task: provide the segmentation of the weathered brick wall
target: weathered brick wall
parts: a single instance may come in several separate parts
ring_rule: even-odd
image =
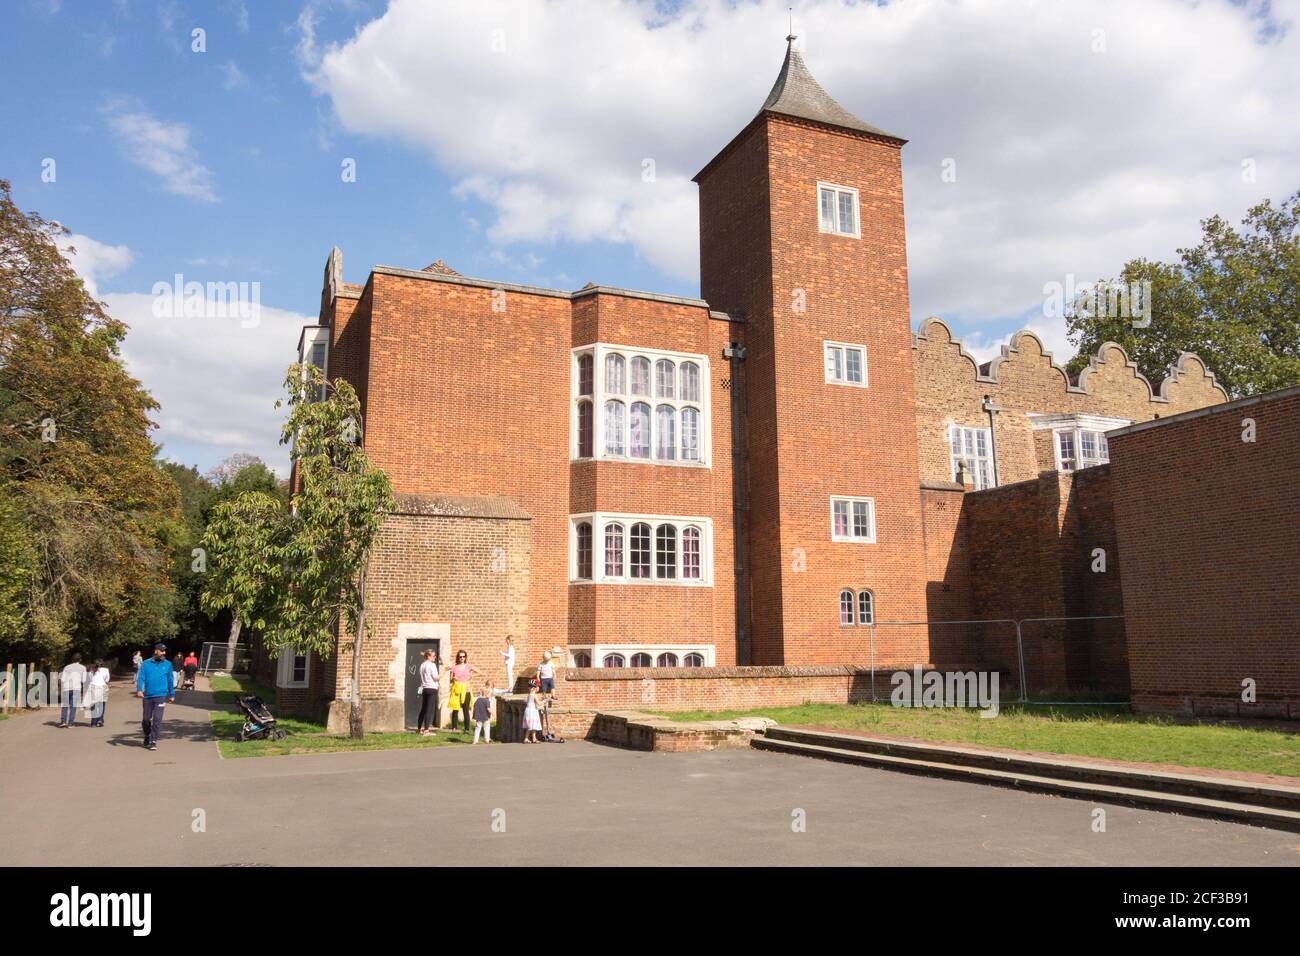
[[[1300,717],[1300,499],[1295,481],[1300,474],[1300,389],[1291,389],[1258,399],[1117,434],[1111,440],[1114,505],[1124,569],[1123,585],[1135,708],[1148,711]],[[1256,681],[1257,704],[1242,704],[1242,681]],[[1255,421],[1256,441],[1243,441],[1243,421]]]
[[[949,425],[990,428],[989,414],[981,407],[986,394],[1002,410],[994,415],[993,437],[996,447],[999,484],[1009,484],[1034,478],[1042,471],[1056,469],[1050,430],[1033,431],[1028,414],[1082,413],[1141,422],[1226,401],[1227,396],[1198,357],[1185,355],[1154,390],[1117,344],[1104,345],[1075,385],[1031,331],[1016,332],[985,375],[942,320],[927,318],[913,339],[918,442],[922,480],[951,481]]]
[[[872,700],[872,673],[869,668],[846,665],[785,667],[775,666],[688,668],[570,668],[558,670],[557,700],[566,708],[574,709],[670,711],[709,710],[743,710],[761,707],[797,706],[806,703],[854,703]],[[878,667],[875,676],[876,696],[887,701],[891,689],[890,676],[894,670],[912,666],[900,663],[899,668]]]

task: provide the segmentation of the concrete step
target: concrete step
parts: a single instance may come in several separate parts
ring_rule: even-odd
[[[754,737],[750,746],[760,750],[818,758],[876,768],[1021,789],[1104,803],[1115,803],[1233,821],[1300,833],[1300,812],[1239,802],[1054,777],[1013,770],[1005,770],[875,752],[774,738],[769,735]]]
[[[1059,759],[1023,754],[992,752],[954,744],[925,743],[792,728],[770,727],[765,734],[768,739],[970,767],[1199,798],[1300,812],[1300,785],[1294,788],[1264,783],[1112,765],[1073,759]]]

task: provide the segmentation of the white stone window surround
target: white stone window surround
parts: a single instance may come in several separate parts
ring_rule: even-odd
[[[1105,432],[1133,424],[1130,420],[1084,413],[1044,414],[1028,413],[1034,431],[1051,430],[1055,465],[1058,471],[1070,472],[1107,463],[1109,459],[1108,446],[1105,437]],[[1094,446],[1092,455],[1084,455],[1085,432],[1096,433],[1088,439]]]
[[[991,429],[986,426],[972,426],[953,423],[948,427],[950,463],[953,482],[957,480],[958,461],[966,462],[967,472],[972,476],[974,488],[980,490],[994,487],[993,472],[993,446]],[[983,453],[981,454],[979,440],[982,436],[983,442]],[[961,453],[956,452],[957,447],[961,447]]]
[[[569,523],[569,579],[571,584],[602,584],[697,587],[712,587],[713,535],[712,519],[703,517],[671,516],[600,512],[571,515]],[[671,578],[661,577],[657,552],[657,529],[665,524],[676,529],[676,576]],[[632,526],[642,523],[649,524],[649,577],[633,577],[631,572],[632,552]],[[611,524],[622,525],[622,575],[606,575],[605,528]],[[696,578],[683,578],[683,555],[682,532],[689,527],[700,531],[699,552],[700,576]],[[592,578],[578,578],[578,525],[589,523],[592,529]]]
[[[818,180],[816,184],[816,197],[819,231],[825,234],[857,239],[861,237],[859,192],[857,188]],[[843,228],[842,204],[845,196],[849,198],[853,220],[852,229],[847,230]],[[834,192],[833,216],[828,218],[827,211],[823,206],[823,195],[826,190]]]
[[[837,542],[872,544],[876,543],[876,515],[873,497],[834,495],[829,498],[829,508],[831,540]],[[855,533],[855,516],[858,510],[854,505],[866,504],[867,533],[863,535]],[[838,533],[836,529],[836,519],[837,503],[845,503],[847,507],[847,534]]]
[[[571,424],[571,460],[616,461],[637,464],[706,469],[711,467],[711,378],[708,355],[684,353],[607,343],[595,343],[572,349]],[[580,456],[578,443],[579,359],[585,353],[593,358],[593,394],[581,398],[592,402],[592,456]],[[648,440],[649,454],[644,457],[633,456],[631,426],[634,403],[649,406]],[[622,428],[624,454],[610,454],[606,447],[607,429],[606,402],[623,402]],[[674,457],[670,459],[657,457],[661,424],[658,409],[667,405],[674,410]],[[698,410],[696,459],[683,459],[683,409]],[[650,361],[648,394],[632,395],[632,362],[637,356]],[[622,392],[607,392],[606,358],[614,353],[624,358]],[[682,363],[694,363],[698,369],[699,401],[682,398]],[[661,397],[657,381],[657,362],[665,359],[674,363],[674,384],[672,397]]]
[[[715,647],[711,644],[606,644],[598,643],[590,645],[571,645],[568,649],[568,666],[572,667],[577,666],[574,662],[575,653],[584,652],[590,655],[592,667],[604,667],[603,661],[609,654],[621,654],[629,667],[634,654],[647,653],[653,662],[657,661],[661,654],[670,653],[676,655],[678,662],[677,667],[686,669],[684,662],[687,654],[697,654],[703,657],[703,668],[716,666]],[[659,666],[654,663],[650,666]]]
[[[823,345],[823,358],[825,382],[830,384],[862,388],[867,388],[869,384],[867,350],[864,344],[824,340]],[[860,381],[853,381],[849,376],[849,363],[850,353],[856,353],[859,357],[859,367]],[[832,361],[835,350],[838,350],[839,359],[838,364]],[[833,371],[837,366],[839,370],[839,377],[835,377]]]
[[[301,337],[299,357],[299,363],[304,366],[312,364],[320,368],[322,374],[328,379],[329,371],[329,350],[330,330],[328,326],[308,326],[303,329]],[[305,367],[302,372],[304,381],[308,378]],[[323,394],[317,398],[324,398]]]

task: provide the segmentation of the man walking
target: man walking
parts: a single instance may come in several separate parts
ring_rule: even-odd
[[[143,698],[143,713],[142,726],[147,748],[152,751],[157,749],[157,742],[161,727],[165,704],[175,700],[174,669],[166,657],[166,644],[159,642],[154,645],[152,658],[142,663],[137,679],[137,697]]]
[[[62,669],[60,676],[60,688],[61,706],[59,727],[75,726],[77,709],[82,706],[82,694],[87,675],[86,668],[80,663],[82,655],[74,653],[69,664]]]

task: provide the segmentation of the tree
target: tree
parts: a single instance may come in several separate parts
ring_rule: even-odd
[[[206,609],[230,609],[240,621],[254,623],[273,656],[284,650],[313,651],[325,658],[333,653],[342,627],[353,637],[346,646],[353,658],[349,719],[351,736],[363,736],[360,694],[360,660],[367,630],[365,594],[368,559],[384,518],[394,505],[388,477],[369,463],[362,448],[360,404],[352,387],[345,381],[326,383],[319,369],[311,365],[291,365],[285,379],[289,415],[282,429],[281,443],[292,446],[298,480],[286,510],[265,491],[246,491],[214,508],[203,539],[210,563],[203,595]]]
[[[159,466],[150,433],[156,402],[122,365],[119,347],[128,330],[92,298],[56,245],[68,230],[13,205],[8,182],[0,181],[0,480],[22,526],[27,584],[21,631],[9,651],[52,661],[74,646],[90,654],[143,635],[167,636],[174,632],[175,594],[168,573],[170,550],[178,519],[176,489]]]
[[[1239,232],[1217,215],[1202,221],[1202,241],[1195,247],[1178,250],[1180,260],[1173,264],[1134,259],[1123,268],[1120,278],[1099,283],[1100,288],[1131,288],[1134,283],[1150,282],[1151,323],[1147,328],[1135,328],[1132,319],[1108,309],[1076,307],[1066,315],[1069,338],[1079,351],[1067,368],[1076,374],[1103,343],[1112,340],[1122,345],[1148,380],[1158,384],[1181,352],[1195,352],[1203,359],[1232,398],[1261,393],[1300,383],[1300,195],[1299,191],[1275,207],[1267,200],[1249,210]]]

